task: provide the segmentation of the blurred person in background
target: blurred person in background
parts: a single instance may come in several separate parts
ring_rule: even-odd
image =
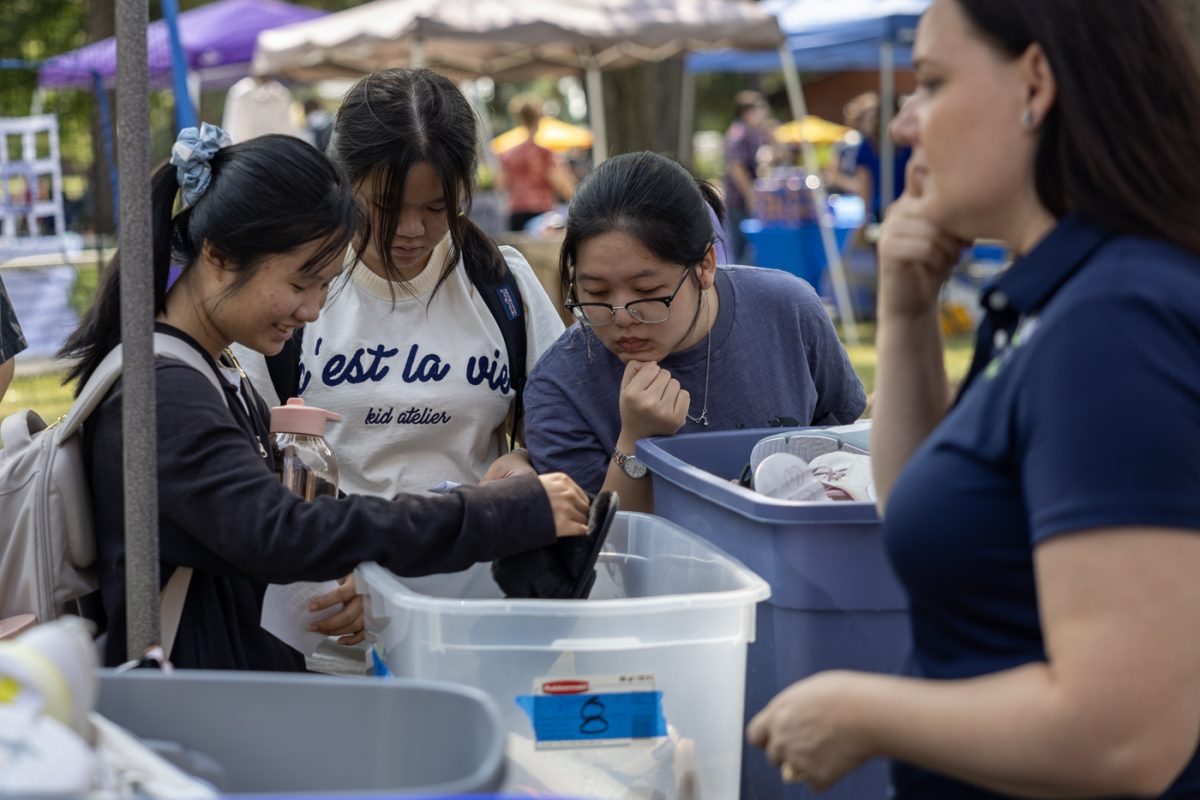
[[[542,113],[542,101],[535,96],[525,94],[514,97],[509,106],[509,112],[528,132],[528,139],[500,156],[501,171],[500,184],[508,191],[510,213],[509,228],[514,231],[521,231],[531,219],[552,210],[560,199],[565,202],[570,198],[575,186],[575,175],[564,159],[537,143],[535,139]]]
[[[769,106],[764,95],[756,90],[743,90],[736,94],[734,100],[734,120],[725,135],[725,162],[724,203],[727,216],[727,229],[730,255],[733,263],[745,263],[748,242],[741,229],[741,222],[755,215],[754,181],[757,174],[759,149],[771,142],[769,131]]]
[[[861,196],[872,219],[881,222],[884,205],[881,190],[881,143],[883,135],[892,135],[881,129],[880,103],[879,96],[873,92],[866,92],[852,99],[845,108],[846,121],[858,134],[858,143],[844,148],[838,162],[839,176],[835,179],[839,188]],[[907,165],[911,154],[911,147],[893,138],[893,196],[887,199],[890,203],[904,192]]]

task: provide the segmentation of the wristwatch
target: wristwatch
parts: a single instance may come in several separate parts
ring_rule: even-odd
[[[612,459],[627,476],[632,479],[640,479],[646,476],[648,471],[647,466],[633,455],[623,453],[620,449],[614,448]]]

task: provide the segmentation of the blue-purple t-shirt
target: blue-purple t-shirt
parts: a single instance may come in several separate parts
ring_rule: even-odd
[[[706,367],[708,344],[706,340],[661,362],[691,395],[691,415],[698,418],[706,400],[705,379],[708,368],[707,412],[710,424],[707,428],[688,420],[680,431],[686,433],[767,426],[782,416],[802,423],[847,424],[857,419],[866,404],[863,388],[818,296],[808,284],[788,273],[772,269],[732,266],[718,268],[716,280],[720,308],[712,333],[711,367]],[[619,389],[625,366],[587,329],[576,323],[538,360],[525,390],[526,442],[538,471],[566,471],[588,492],[599,491],[620,432]]]
[[[924,678],[960,680],[1046,660],[1035,581],[1034,551],[1042,541],[1080,531],[1121,526],[1155,526],[1200,530],[1200,258],[1161,242],[1125,236],[1115,238],[1075,217],[1066,217],[1047,238],[1010,269],[983,297],[987,315],[978,370],[957,404],[912,458],[894,486],[884,523],[885,539],[894,567],[909,596],[914,648],[910,672]],[[897,800],[976,800],[1001,797],[899,762],[893,770]],[[1196,797],[1200,791],[1200,761],[1195,757],[1165,797]]]

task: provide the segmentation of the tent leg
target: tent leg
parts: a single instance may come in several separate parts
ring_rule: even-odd
[[[806,170],[811,178],[817,178],[809,187],[814,196],[821,238],[833,284],[839,315],[848,344],[855,345],[859,343],[858,333],[841,254],[836,242],[832,216],[828,207],[826,191],[821,181],[815,149],[811,142],[802,140],[801,144]],[[793,54],[785,42],[779,50],[790,106],[794,119],[802,121],[808,113]]]
[[[685,64],[682,83],[678,148],[677,153],[679,162],[689,167],[693,162],[692,142],[695,126],[695,110],[696,92],[695,75],[687,70]]]
[[[176,127],[177,131],[190,127],[198,127],[197,118],[197,108],[193,104],[188,85],[188,67],[178,29],[178,0],[163,0],[162,7],[170,44],[174,94]]]
[[[598,63],[591,51],[584,51],[580,54],[586,70],[586,90],[589,116],[593,137],[592,154],[593,166],[597,166],[608,158],[607,132],[602,73]]]
[[[112,197],[112,207],[117,217],[115,227],[119,233],[119,193],[117,161],[114,154],[112,116],[103,77],[99,71],[92,71],[94,88],[99,106],[103,139],[104,158],[107,162],[109,172]]]
[[[890,134],[890,126],[894,115],[895,99],[894,47],[890,42],[884,42],[880,48],[880,95],[881,99],[880,120],[880,128],[882,132],[880,146],[880,173],[881,223],[883,214],[894,198],[896,181],[894,152],[895,147]]]
[[[117,92],[118,128],[123,132],[118,143],[121,192],[119,245],[121,254],[120,307],[123,354],[123,429],[127,635],[126,646],[129,659],[139,659],[150,646],[160,642],[159,584],[158,499],[153,334],[153,286],[149,159],[149,77],[146,40],[149,8],[145,0],[118,0],[116,9],[117,47]]]

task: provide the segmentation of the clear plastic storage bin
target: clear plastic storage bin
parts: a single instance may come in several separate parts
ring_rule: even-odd
[[[656,514],[681,525],[734,556],[768,581],[772,598],[758,607],[757,639],[749,649],[746,703],[747,721],[779,691],[802,677],[827,669],[850,669],[889,673],[899,671],[911,648],[906,598],[888,563],[874,506],[870,503],[840,502],[804,504],[770,499],[734,483],[749,460],[752,448],[761,438],[782,433],[779,428],[678,435],[644,440],[637,444],[637,455],[651,470]],[[742,797],[757,800],[795,800],[817,796],[802,784],[786,786],[761,752],[748,746],[744,760]],[[873,759],[820,797],[841,800],[875,800],[885,798],[888,782],[886,763]]]
[[[747,644],[755,637],[755,606],[769,595],[766,582],[714,546],[655,516],[619,513],[597,564],[597,580],[588,600],[503,599],[486,563],[453,575],[405,580],[372,563],[357,570],[358,587],[367,599],[367,629],[374,637],[377,656],[395,676],[433,678],[479,687],[497,701],[509,735],[507,792],[535,791],[590,798],[696,798],[730,800],[738,796],[743,734],[743,704]]]
[[[381,681],[300,674],[205,671],[177,671],[171,674],[142,670],[120,673],[101,669],[97,711],[143,740],[163,740],[212,759],[215,774],[201,774],[227,793],[336,797],[418,794],[428,797],[492,792],[500,788],[504,773],[504,732],[494,703],[478,690],[424,681]]]

